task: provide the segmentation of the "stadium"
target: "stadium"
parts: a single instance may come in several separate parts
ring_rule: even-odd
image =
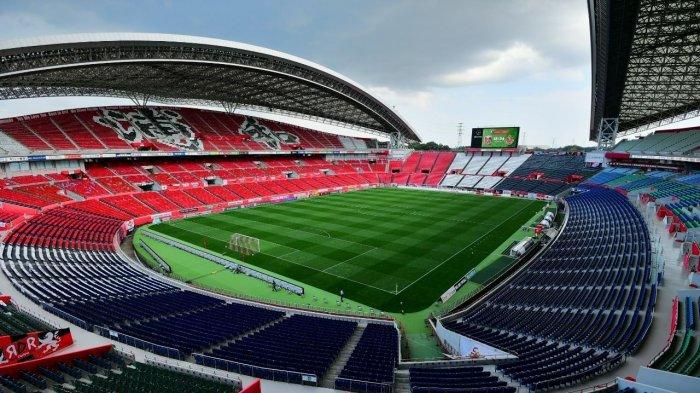
[[[469,145],[445,151],[412,149],[422,135],[390,105],[345,75],[297,56],[239,42],[183,35],[139,33],[86,33],[0,41],[0,100],[70,97],[126,98],[132,105],[84,107],[0,119],[0,342],[0,392],[237,392],[254,393],[348,391],[361,393],[670,392],[697,392],[700,385],[700,289],[700,127],[680,128],[671,124],[700,115],[700,10],[695,1],[589,0],[592,87],[589,138],[597,147],[586,152],[522,147],[520,126],[508,125],[473,127]],[[351,135],[274,119],[276,115],[357,131]]]

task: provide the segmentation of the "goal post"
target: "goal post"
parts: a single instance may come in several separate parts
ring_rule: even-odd
[[[260,239],[239,233],[235,233],[231,235],[229,242],[229,249],[243,256],[250,256],[260,252]]]

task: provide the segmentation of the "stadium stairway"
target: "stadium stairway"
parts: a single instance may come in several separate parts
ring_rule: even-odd
[[[357,327],[347,342],[345,346],[340,352],[338,356],[329,368],[325,375],[320,381],[319,386],[333,389],[335,386],[335,381],[345,366],[358,343],[367,324],[358,324]]]
[[[396,370],[395,376],[394,393],[410,393],[411,389],[410,388],[410,375],[408,369]]]
[[[489,366],[484,366],[484,370],[489,372],[493,375],[498,377],[500,381],[505,381],[509,387],[515,388],[518,392],[522,390],[527,390],[527,387],[512,379],[508,376],[502,372],[494,365],[487,365]]]

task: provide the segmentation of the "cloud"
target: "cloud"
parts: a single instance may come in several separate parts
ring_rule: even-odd
[[[454,144],[456,140],[456,124],[462,121],[467,129],[492,124],[521,124],[527,143],[551,143],[551,136],[568,143],[572,138],[582,142],[587,136],[590,111],[590,49],[586,1],[552,0],[384,0],[354,0],[350,3],[319,0],[232,2],[225,0],[210,0],[204,8],[199,3],[183,0],[141,0],[107,0],[99,2],[58,0],[48,2],[35,0],[10,1],[0,0],[3,4],[0,14],[0,39],[92,31],[145,31],[209,36],[254,44],[290,53],[322,64],[359,82],[399,112],[425,139]],[[28,105],[18,102],[0,109],[3,116],[54,109],[60,105],[44,98]],[[94,99],[72,102],[67,99],[61,105],[89,105]]]
[[[0,39],[28,37],[27,32],[32,32],[32,36],[55,34],[58,29],[39,15],[25,12],[6,12],[0,13],[0,26],[3,26],[0,30]]]
[[[410,109],[428,109],[435,98],[432,92],[424,90],[414,91],[416,90],[395,90],[386,86],[371,86],[366,88],[369,92],[378,97],[385,103],[390,106],[398,108]]]
[[[123,25],[111,20],[108,13],[101,14],[98,8],[84,6],[78,3],[59,0],[48,2],[39,2],[29,0],[25,2],[11,3],[0,13],[0,40],[19,38],[26,38],[59,34],[90,32],[123,31],[127,28]]]
[[[510,50],[530,61],[546,61],[550,70],[588,66],[590,53],[586,2],[551,0],[475,1],[459,0],[404,0],[400,1],[357,1],[351,9],[338,10],[333,14],[324,13],[336,3],[319,4],[307,12],[324,14],[326,23],[314,23],[314,34],[305,28],[292,37],[309,42],[301,48],[302,55],[342,72],[369,85],[389,86],[396,89],[423,89],[446,84],[440,77],[449,75],[458,81],[466,70],[483,66],[498,56],[496,52]],[[467,74],[467,80],[482,80],[481,75],[476,78]],[[489,71],[476,69],[479,75]],[[485,79],[499,79],[495,75]]]
[[[500,51],[492,50],[485,51],[481,58],[481,62],[462,70],[445,74],[437,78],[440,84],[448,86],[460,86],[483,83],[502,82],[543,72],[551,66],[551,62],[531,46],[521,42],[517,42]]]

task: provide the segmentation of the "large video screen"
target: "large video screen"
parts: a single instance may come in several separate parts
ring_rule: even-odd
[[[519,127],[495,127],[493,128],[473,128],[471,146],[473,148],[517,148],[519,140]]]

